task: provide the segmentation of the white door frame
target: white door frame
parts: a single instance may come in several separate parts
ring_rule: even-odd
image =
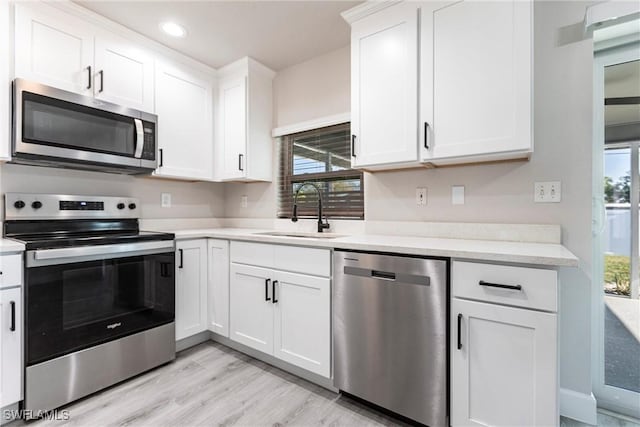
[[[594,323],[592,327],[592,352],[595,356],[592,360],[592,385],[598,406],[620,413],[635,417],[640,419],[640,394],[627,390],[611,386],[605,384],[604,371],[604,296],[602,282],[604,275],[604,266],[603,262],[604,244],[603,233],[606,222],[606,209],[604,203],[604,141],[605,137],[604,114],[604,79],[605,67],[635,60],[640,60],[640,44],[635,43],[596,53],[594,57],[593,116],[593,182],[592,205],[593,209],[592,224],[593,241],[592,284],[592,310]],[[638,228],[631,226],[635,231],[636,237],[632,240],[636,248],[631,252],[637,256],[638,236]],[[636,271],[632,280],[637,280],[638,272]],[[633,162],[638,163],[636,147],[636,157]],[[637,221],[637,214],[631,217]],[[633,170],[637,173],[637,166]]]

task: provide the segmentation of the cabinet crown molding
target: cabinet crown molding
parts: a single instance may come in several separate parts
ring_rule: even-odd
[[[252,58],[250,57],[244,57],[219,69],[218,70],[218,77],[223,78],[230,76],[238,77],[239,74],[244,74],[246,75],[250,72],[254,72],[262,75],[270,79],[274,79],[276,72]]]
[[[355,7],[345,11],[341,13],[342,18],[350,24],[372,14],[389,7],[395,4],[402,2],[404,0],[382,0],[378,1],[370,0]]]

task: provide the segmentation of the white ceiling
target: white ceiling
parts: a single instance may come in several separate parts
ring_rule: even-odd
[[[341,18],[340,13],[362,2],[358,1],[178,1],[151,1],[147,0],[119,1],[74,0],[78,4],[215,68],[221,67],[245,56],[250,56],[276,71],[348,45],[350,40],[349,25]],[[159,28],[159,24],[165,21],[174,21],[185,27],[188,33],[186,37],[179,39],[164,34]]]

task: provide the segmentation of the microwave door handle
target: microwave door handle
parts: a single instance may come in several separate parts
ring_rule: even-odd
[[[141,158],[144,144],[144,130],[142,120],[138,119],[134,119],[134,121],[136,132],[135,147],[135,151],[134,158]]]

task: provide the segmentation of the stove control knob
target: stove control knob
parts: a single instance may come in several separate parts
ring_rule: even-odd
[[[42,202],[38,201],[34,201],[33,203],[32,201],[31,207],[34,209],[40,209],[42,206]]]
[[[118,203],[117,205],[117,209],[121,210],[125,208],[125,204],[123,203]]]
[[[137,207],[135,203],[131,203],[127,206],[132,210],[137,208],[135,207]]]
[[[17,209],[21,209],[25,207],[25,202],[21,200],[19,200],[14,203],[14,207]]]

